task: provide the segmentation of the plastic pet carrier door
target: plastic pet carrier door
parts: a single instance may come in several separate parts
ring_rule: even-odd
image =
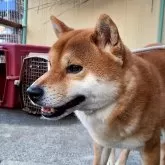
[[[31,103],[26,92],[27,89],[32,83],[46,72],[48,71],[49,64],[48,61],[48,54],[42,53],[30,53],[28,56],[23,59],[23,63],[21,72],[21,76],[20,80],[21,84],[21,94],[23,110],[31,114],[38,115],[42,114],[41,113],[41,108],[36,106]]]

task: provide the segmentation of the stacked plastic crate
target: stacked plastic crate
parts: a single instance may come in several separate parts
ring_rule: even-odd
[[[28,86],[40,76],[48,70],[48,62],[47,57],[46,57],[49,50],[49,47],[36,46],[32,45],[10,44],[0,44],[0,107],[12,108],[21,107],[21,101],[23,101],[22,104],[22,108],[29,107],[30,107],[29,111],[33,111],[33,107],[27,97],[26,90]],[[21,80],[22,82],[22,87],[21,85],[20,87],[18,82]],[[30,57],[29,54],[33,54],[38,53],[32,56],[34,57]],[[35,111],[38,110],[35,106]],[[20,92],[22,96],[21,98],[20,96]],[[43,55],[43,57],[41,56],[39,55]],[[22,62],[25,61],[25,63]],[[22,72],[21,70],[22,67]]]

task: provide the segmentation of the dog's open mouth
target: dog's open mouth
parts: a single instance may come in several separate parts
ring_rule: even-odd
[[[79,95],[81,96],[78,96],[73,99],[65,104],[61,106],[52,108],[50,107],[42,107],[41,112],[44,117],[49,118],[59,117],[60,116],[67,112],[67,110],[74,107],[78,105],[84,101],[85,101],[85,96]]]

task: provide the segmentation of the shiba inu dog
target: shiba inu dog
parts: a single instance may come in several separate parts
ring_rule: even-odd
[[[160,150],[161,146],[160,139],[160,132],[164,133],[165,123],[165,51],[155,50],[142,52],[136,55],[129,50],[124,44],[119,34],[117,26],[108,15],[104,14],[99,17],[94,29],[85,29],[75,30],[69,27],[52,15],[51,19],[55,32],[59,39],[52,47],[49,53],[50,57],[50,70],[34,82],[27,90],[30,99],[36,104],[42,107],[42,115],[48,118],[52,118],[59,119],[73,112],[74,111],[77,116],[88,131],[94,142],[94,165],[106,165],[108,160],[109,155],[111,148],[120,148],[137,149],[141,151],[142,160],[144,165],[165,165],[165,156],[163,153],[160,162]],[[162,142],[162,150],[165,145]]]

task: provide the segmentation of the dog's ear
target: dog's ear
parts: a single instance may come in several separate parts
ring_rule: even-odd
[[[67,32],[74,30],[63,23],[63,22],[58,19],[54,16],[51,16],[50,19],[52,23],[53,27],[54,30],[58,38],[63,34]]]
[[[123,56],[124,46],[120,38],[119,33],[117,27],[110,17],[108,15],[104,14],[102,14],[99,18],[96,25],[94,32],[92,36],[92,39],[97,46],[104,51],[109,52],[110,52],[117,57],[123,62]]]

